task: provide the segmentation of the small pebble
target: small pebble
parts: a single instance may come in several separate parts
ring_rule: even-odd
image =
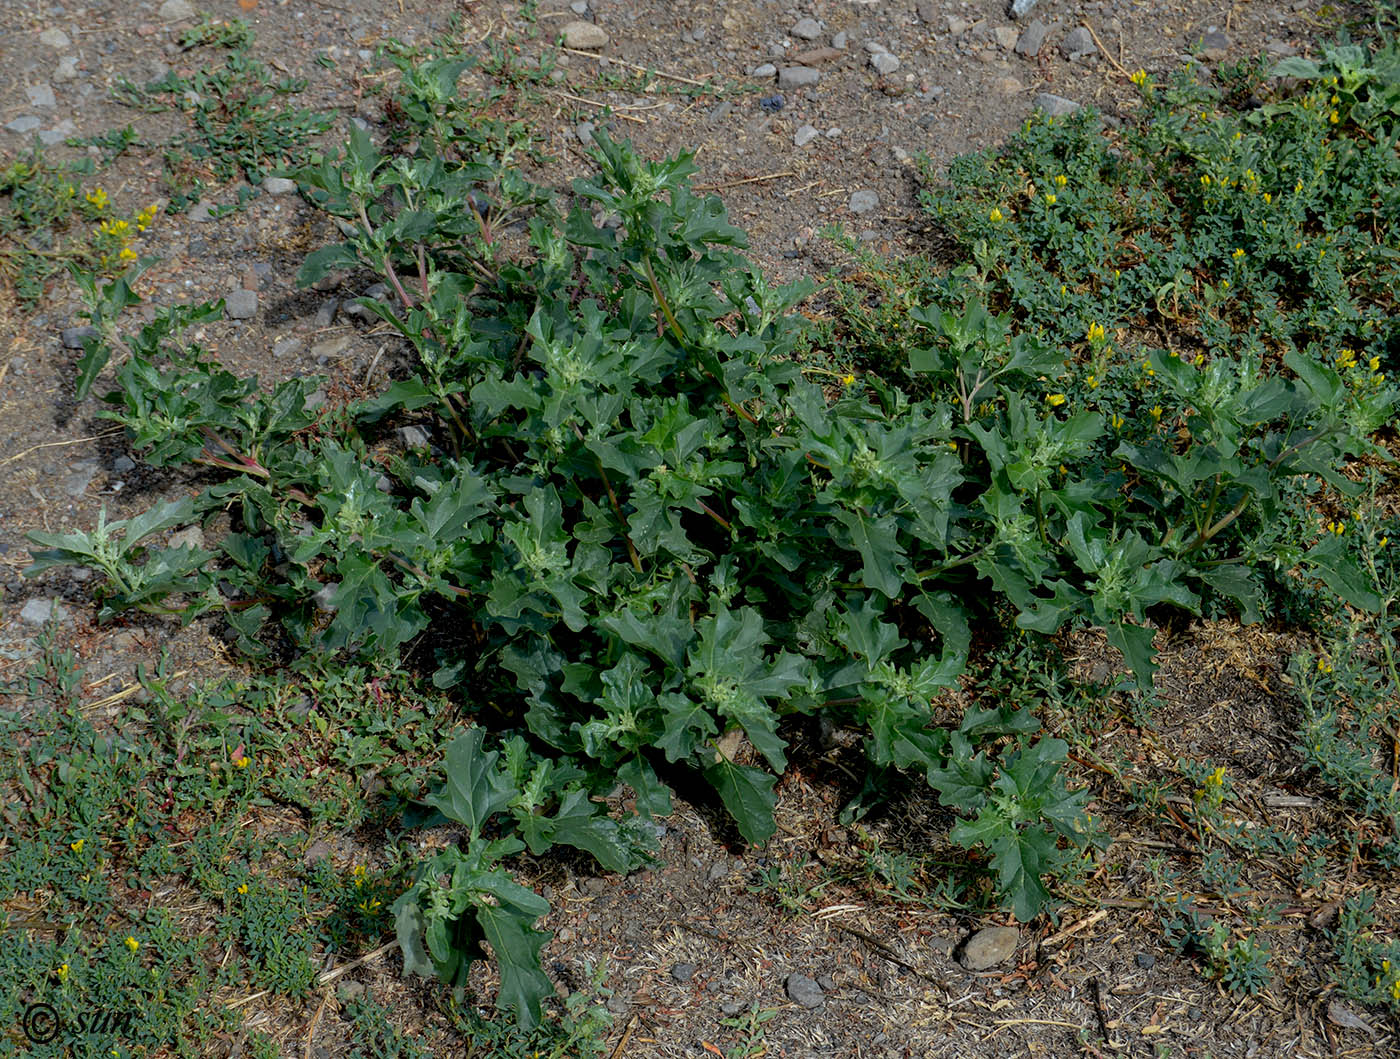
[[[877,193],[871,190],[858,190],[851,195],[848,207],[853,214],[862,215],[873,211],[879,206],[879,197]]]
[[[1136,966],[1141,969],[1148,970],[1152,969],[1155,965],[1155,956],[1149,953],[1140,953],[1135,958]]]
[[[985,970],[1004,962],[1013,956],[1020,940],[1020,931],[1014,927],[993,927],[981,930],[972,936],[965,945],[961,958],[962,965],[968,970],[977,971]]]
[[[61,622],[67,618],[67,610],[60,605],[56,599],[31,599],[26,601],[20,612],[20,620],[27,624],[41,626],[47,623],[51,619]]]
[[[239,320],[251,319],[256,315],[258,308],[258,296],[256,292],[244,289],[240,289],[231,292],[225,296],[225,308],[226,314],[230,319]]]
[[[678,983],[683,983],[689,981],[694,975],[696,971],[696,966],[691,963],[677,963],[671,968],[670,973],[671,978]]]
[[[282,177],[266,177],[261,187],[270,195],[277,196],[292,194],[298,190],[298,186],[295,180]]]
[[[41,108],[52,108],[56,106],[56,100],[53,88],[47,84],[38,84],[34,85],[26,85],[24,90],[30,106]]]
[[[40,33],[39,38],[40,42],[57,50],[67,49],[72,43],[68,35],[62,29],[51,28]]]
[[[810,1009],[821,1007],[824,1002],[824,994],[822,989],[816,981],[801,974],[794,973],[788,976],[785,986],[786,991],[789,998],[803,1007]]]
[[[189,0],[166,0],[159,8],[159,17],[165,21],[171,22],[192,19],[195,15],[195,10]]]
[[[821,77],[820,71],[813,68],[800,66],[785,66],[778,71],[778,84],[780,88],[792,89],[816,86]]]
[[[762,97],[759,101],[760,108],[766,112],[771,113],[775,113],[779,111],[783,108],[785,100],[781,94],[774,94],[766,97]]]
[[[566,24],[562,30],[565,46],[582,50],[595,50],[604,47],[610,39],[606,31],[594,23],[581,20],[575,20]]]
[[[96,328],[90,325],[82,325],[63,329],[60,336],[61,342],[65,349],[85,349],[85,339],[98,336],[99,332]]]
[[[763,63],[753,67],[750,71],[750,76],[756,78],[770,78],[776,76],[777,72],[777,67],[772,63]]]
[[[822,25],[816,20],[809,17],[800,20],[791,28],[790,32],[792,36],[809,41],[819,39],[822,34]]]
[[[794,138],[794,145],[800,148],[806,146],[821,135],[820,131],[815,127],[811,125],[803,125],[796,132]]]
[[[22,115],[7,123],[4,127],[10,132],[21,135],[34,131],[42,124],[41,119],[30,115]]]

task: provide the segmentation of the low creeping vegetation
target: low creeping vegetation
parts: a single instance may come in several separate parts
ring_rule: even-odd
[[[500,1003],[531,1025],[553,987],[538,965],[547,902],[510,878],[507,857],[565,843],[622,872],[649,856],[639,821],[611,819],[595,798],[628,784],[641,817],[667,814],[675,777],[703,776],[751,843],[767,840],[794,719],[817,714],[863,733],[870,767],[918,772],[961,817],[952,840],[988,852],[999,896],[1025,921],[1050,904],[1049,884],[1102,840],[1061,770],[1068,750],[1024,706],[996,704],[948,719],[929,706],[966,673],[975,630],[1014,627],[1045,637],[1078,625],[1102,626],[1143,689],[1152,684],[1154,621],[1174,612],[1233,612],[1253,622],[1284,575],[1326,587],[1363,612],[1381,605],[1346,535],[1329,531],[1303,545],[1269,530],[1304,487],[1357,495],[1346,461],[1387,458],[1376,437],[1400,395],[1384,379],[1390,290],[1370,283],[1381,256],[1366,234],[1391,218],[1361,190],[1395,175],[1360,133],[1391,120],[1354,94],[1317,122],[1307,93],[1247,118],[1186,114],[1201,98],[1144,84],[1144,118],[1114,151],[1089,114],[1066,123],[1037,117],[1009,149],[995,187],[961,169],[937,210],[973,255],[909,301],[900,349],[857,349],[795,312],[814,285],[773,286],[748,260],[719,200],[693,194],[689,156],[649,163],[603,133],[568,201],[530,182],[505,155],[510,142],[466,119],[450,90],[466,61],[445,55],[406,79],[397,109],[420,126],[413,153],[388,153],[357,130],[344,151],[298,171],[305,196],[338,221],[346,240],[311,254],[298,279],[308,285],[339,269],[375,271],[396,300],[362,302],[412,348],[415,366],[379,395],[328,407],[309,400],[318,380],[292,379],[266,393],[179,337],[222,305],[164,309],[135,335],[118,329],[135,275],[105,285],[80,277],[97,330],[79,366],[80,399],[111,369],[108,412],[151,464],[222,471],[200,495],[82,533],[37,533],[34,572],[76,562],[101,572],[102,618],[133,610],[223,617],[248,656],[421,665],[470,704],[497,703],[499,734],[474,727],[447,745],[444,783],[424,816],[462,824],[467,838],[422,864],[393,908],[406,965],[459,986],[488,941],[501,973]],[[233,527],[213,548],[159,548],[157,534],[224,511]],[[1198,320],[1203,340],[1189,348],[1151,345],[1158,319]],[[1173,210],[1198,219],[1197,230],[1155,245]],[[1072,284],[1048,273],[1056,259],[1080,270]],[[1130,171],[1124,191],[1104,181]]]

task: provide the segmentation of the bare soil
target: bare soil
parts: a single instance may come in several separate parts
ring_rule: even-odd
[[[1024,926],[1015,956],[987,972],[967,972],[954,953],[977,928],[1014,923],[1008,915],[934,910],[878,893],[858,876],[822,887],[794,914],[752,889],[765,866],[806,864],[798,879],[859,866],[854,830],[836,825],[859,755],[813,744],[779,785],[779,833],[764,850],[745,849],[704,799],[679,799],[663,843],[663,869],[596,878],[583,860],[552,858],[525,865],[524,882],[543,887],[554,908],[544,966],[564,989],[583,981],[583,961],[609,956],[618,1056],[703,1056],[734,1044],[721,1004],[779,1008],[767,1031],[769,1056],[1395,1056],[1396,1027],[1346,1028],[1328,1016],[1330,948],[1313,917],[1366,879],[1333,879],[1305,893],[1265,863],[1246,866],[1248,884],[1288,908],[1272,935],[1277,975],[1264,993],[1245,1000],[1204,979],[1197,964],[1167,948],[1148,896],[1147,858],[1191,859],[1180,820],[1136,809],[1109,776],[1082,768],[1114,844],[1059,916]],[[1315,5],[1043,1],[1017,24],[998,0],[822,0],[799,7],[763,0],[593,0],[589,15],[611,38],[600,51],[559,57],[560,79],[539,89],[509,91],[498,111],[527,119],[559,161],[538,177],[562,189],[588,166],[577,127],[613,105],[612,129],[652,157],[696,150],[700,185],[719,189],[762,267],[783,279],[819,274],[840,259],[816,231],[834,221],[889,254],[917,252],[923,239],[912,156],[923,151],[940,167],[960,153],[998,142],[1027,118],[1035,92],[1051,92],[1116,114],[1132,104],[1126,71],[1169,72],[1212,26],[1228,38],[1208,66],[1265,49],[1303,51],[1324,28]],[[81,322],[74,290],[58,282],[35,314],[0,302],[0,643],[14,667],[33,649],[34,628],[18,618],[27,599],[59,597],[69,613],[58,634],[106,692],[130,684],[133,668],[169,650],[172,670],[200,679],[234,664],[208,626],[134,622],[98,627],[87,582],[63,572],[23,581],[28,531],[91,527],[101,507],[122,518],[199,487],[196,478],[119,463],[132,455],[95,400],[72,401],[75,352],[61,347],[58,331]],[[142,282],[153,304],[209,299],[246,285],[259,291],[257,318],[206,325],[196,337],[234,371],[273,381],[298,372],[330,374],[344,388],[372,387],[398,352],[392,337],[323,307],[361,290],[297,291],[293,278],[306,252],[335,237],[328,223],[295,195],[263,195],[223,220],[161,216],[141,246],[163,260]],[[1318,815],[1342,812],[1303,770],[1290,742],[1296,707],[1281,676],[1294,642],[1287,632],[1197,624],[1167,640],[1151,729],[1110,708],[1097,731],[1096,758],[1132,760],[1137,782],[1166,781],[1184,799],[1176,759],[1215,760],[1260,808],[1259,822],[1306,835]],[[575,14],[563,0],[542,0],[532,23],[518,4],[393,0],[217,0],[200,6],[219,18],[246,18],[257,32],[256,56],[310,83],[299,104],[336,111],[335,143],[355,117],[374,125],[384,117],[371,88],[387,75],[359,54],[387,38],[426,40],[460,14],[462,35],[484,56],[496,44],[528,63]],[[154,1],[74,0],[71,6],[13,0],[0,7],[0,125],[27,113],[87,136],[129,124],[156,141],[180,118],[124,109],[108,96],[121,77],[140,83],[192,61],[173,44],[191,22],[164,22]],[[912,793],[864,824],[890,849],[966,863],[931,792]],[[403,979],[395,952],[346,976],[400,1010],[404,1024],[454,1054],[431,999],[438,984]],[[325,1008],[245,1005],[248,1024],[276,1030],[287,1054],[339,1055],[344,1039],[333,994]],[[815,63],[822,77],[813,89],[786,90],[780,111],[759,106],[777,87],[746,76],[782,43],[788,56],[828,46],[842,32],[846,48]],[[117,207],[136,209],[162,196],[157,154],[136,149],[101,178]],[[78,78],[56,85],[56,108],[34,108],[24,88],[47,82],[63,54],[78,56]],[[1113,654],[1087,634],[1067,644],[1084,674],[1102,680]],[[824,1003],[812,1011],[789,1000],[783,982],[794,972],[823,982]],[[1070,63],[1058,45],[1083,20],[1098,37],[1100,54]],[[598,84],[598,72],[659,71],[647,92],[618,93]],[[1033,17],[1051,27],[1038,56],[1027,57],[1006,46]],[[869,64],[868,40],[899,57],[899,69],[883,78]],[[793,40],[788,27],[808,15],[825,23],[818,40]],[[855,190],[877,192],[876,210],[854,216],[847,207]],[[367,839],[351,834],[336,845],[346,864]],[[0,130],[0,151],[13,154],[28,138]],[[794,147],[795,132],[809,123],[822,133],[806,147]],[[60,27],[72,44],[55,50],[38,35]],[[469,70],[460,90],[481,91],[489,78]],[[232,185],[207,196],[216,206],[238,201]],[[275,343],[299,337],[300,351],[274,357]],[[485,1002],[492,985],[484,967],[475,981]],[[711,78],[724,91],[684,95]],[[678,962],[696,967],[684,982],[671,973]]]

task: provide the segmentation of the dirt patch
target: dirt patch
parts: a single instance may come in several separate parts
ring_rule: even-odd
[[[1293,644],[1283,633],[1196,627],[1165,649],[1150,732],[1110,701],[1083,770],[1116,843],[1058,920],[1027,925],[1013,954],[993,970],[969,973],[955,957],[975,929],[1012,922],[977,905],[975,889],[937,908],[895,897],[864,868],[872,834],[888,854],[930,856],[955,878],[968,856],[948,843],[949,818],[927,790],[905,794],[859,831],[835,825],[837,809],[857,788],[838,753],[811,748],[779,784],[779,834],[764,851],[740,850],[710,808],[682,800],[666,825],[660,868],[623,877],[593,877],[584,862],[552,857],[522,872],[554,905],[544,966],[565,990],[583,983],[583,961],[609,956],[616,1039],[630,1033],[623,1055],[700,1056],[735,1047],[742,1030],[726,1023],[757,1006],[779,1010],[766,1029],[769,1056],[1162,1055],[1314,1056],[1387,1054],[1396,1039],[1329,1017],[1329,946],[1312,923],[1318,910],[1364,880],[1332,878],[1305,892],[1278,860],[1261,855],[1240,883],[1255,895],[1216,915],[1273,902],[1286,909],[1273,937],[1283,971],[1259,996],[1243,1000],[1203,980],[1197,962],[1165,946],[1146,860],[1188,858],[1179,758],[1222,765],[1258,811],[1255,822],[1306,835],[1311,814],[1338,811],[1308,785],[1289,743],[1294,706],[1281,674]],[[336,115],[328,143],[340,142],[352,122],[381,123],[373,49],[386,38],[426,41],[454,16],[486,67],[463,75],[461,92],[502,91],[495,112],[529,122],[558,161],[536,176],[562,189],[586,168],[584,140],[609,103],[612,130],[652,157],[696,150],[700,185],[721,193],[761,267],[782,280],[817,274],[839,260],[819,230],[837,222],[880,252],[911,253],[923,240],[913,157],[923,152],[940,168],[958,154],[998,142],[1024,121],[1039,92],[1098,107],[1111,121],[1133,96],[1124,72],[1176,70],[1195,46],[1206,64],[1300,51],[1323,24],[1310,5],[1155,5],[1045,0],[1017,21],[998,2],[825,2],[798,9],[760,0],[707,5],[631,0],[521,5],[242,0],[210,6],[216,18],[245,18],[258,36],[253,54],[281,73],[308,80],[295,103]],[[129,687],[132,670],[167,651],[169,671],[190,682],[234,667],[210,628],[147,620],[97,627],[87,579],[66,572],[23,581],[28,531],[89,528],[103,507],[115,519],[198,488],[193,477],[141,467],[93,400],[72,401],[76,351],[59,342],[81,305],[64,280],[31,312],[3,305],[0,378],[0,560],[4,592],[0,668],[31,660],[37,626],[23,609],[35,599],[61,602],[58,642],[87,665],[94,699]],[[335,238],[334,228],[295,194],[261,194],[225,218],[200,210],[157,218],[140,247],[161,260],[142,282],[152,305],[197,301],[247,290],[258,296],[250,319],[209,323],[191,333],[233,371],[271,382],[298,374],[327,374],[332,386],[372,388],[402,351],[389,333],[343,311],[360,277],[325,291],[298,291],[293,279],[307,251]],[[14,153],[37,131],[57,136],[55,157],[86,153],[60,141],[131,125],[145,144],[166,142],[178,119],[119,106],[111,90],[191,69],[199,57],[180,48],[180,5],[87,3],[0,13],[0,127],[0,149]],[[345,977],[394,1005],[414,1032],[443,1035],[433,984],[400,979],[392,952]],[[338,1055],[337,999],[245,1009],[254,1020],[277,1025],[288,1047]],[[166,197],[160,152],[134,148],[97,178],[123,211]],[[548,54],[553,34],[580,17],[606,32],[601,49]],[[1095,680],[1106,653],[1090,638],[1069,646]],[[230,207],[248,187],[234,182],[210,188],[206,204]],[[1158,801],[1126,799],[1126,783],[1163,786]],[[490,973],[479,967],[473,985],[489,996]],[[117,717],[130,695],[102,707]]]

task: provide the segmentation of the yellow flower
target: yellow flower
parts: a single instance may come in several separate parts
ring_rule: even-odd
[[[1098,382],[1096,375],[1092,374],[1089,374],[1086,379],[1087,385],[1092,389],[1097,388]]]
[[[85,839],[79,837],[79,839],[70,844],[70,849],[76,853],[81,853],[85,844]]]
[[[1215,786],[1219,786],[1223,785],[1225,770],[1224,766],[1219,766],[1210,776],[1208,782]]]
[[[1129,76],[1130,81],[1134,84],[1140,86],[1144,85],[1147,80],[1147,75],[1144,69],[1139,69]]]
[[[1208,187],[1212,183],[1210,176],[1203,174],[1200,178],[1200,182],[1203,186]]]
[[[1300,193],[1303,189],[1303,182],[1300,177],[1297,181],[1295,185],[1294,192],[1295,194]]]
[[[842,377],[841,381],[844,386],[852,386],[855,382],[855,375],[848,373]]]
[[[118,258],[123,261],[132,261],[136,260],[138,255],[130,246],[123,248],[118,255]]]
[[[128,936],[124,943],[129,950],[134,953],[139,949],[140,943],[132,936]]]
[[[1356,366],[1357,362],[1355,354],[1353,350],[1349,348],[1343,348],[1340,352],[1337,358],[1337,362],[1340,367],[1344,369],[1348,369]]]
[[[1369,359],[1368,364],[1369,369],[1373,372],[1378,372],[1380,365],[1380,360],[1378,356],[1374,356]]]
[[[1271,193],[1267,192],[1263,193],[1263,198],[1266,205],[1271,203],[1272,199]]]
[[[1388,537],[1382,537],[1378,542],[1378,547],[1383,548],[1387,545],[1388,541]]]
[[[357,865],[352,872],[355,886],[358,888],[362,887],[367,873],[367,868],[363,865]]]
[[[1236,248],[1232,254],[1232,258],[1237,261],[1245,257],[1247,253],[1241,248]]]
[[[250,759],[247,755],[243,755],[232,762],[235,767],[241,769],[246,768],[250,763]]]
[[[1057,407],[1064,404],[1067,401],[1065,395],[1061,393],[1055,393],[1046,395],[1046,401],[1053,407]]]
[[[1329,662],[1324,658],[1319,658],[1317,664],[1318,671],[1324,673],[1330,673],[1334,670]]]
[[[1004,219],[1000,209],[994,207],[989,214],[989,219],[994,222],[999,222]]]
[[[1204,354],[1198,353],[1194,359],[1192,363],[1196,366],[1201,366],[1204,362]]]
[[[1054,182],[1058,188],[1063,188],[1067,186],[1068,180],[1067,176],[1061,174],[1054,177]]]
[[[65,962],[57,969],[57,975],[61,983],[66,982],[70,972],[69,964]]]
[[[1060,295],[1063,296],[1067,293],[1067,286],[1064,284],[1062,284],[1060,290]]]
[[[1230,286],[1230,280],[1223,280],[1221,285],[1223,290]]]
[[[1161,405],[1155,405],[1150,411],[1151,416],[1153,417],[1154,421],[1160,421],[1163,411]]]
[[[237,888],[237,892],[241,895],[246,895],[249,891],[249,886],[245,883],[241,883]]]
[[[1338,521],[1328,521],[1326,529],[1335,535],[1340,535],[1344,533],[1346,528],[1345,523]]]
[[[1047,204],[1053,205],[1057,202],[1057,198],[1055,194],[1051,193],[1047,193],[1044,197]]]
[[[104,189],[99,187],[93,191],[87,193],[85,196],[86,201],[100,210],[105,208],[108,204],[108,196]]]
[[[1398,979],[1393,983],[1390,991],[1393,999],[1400,1001],[1400,978],[1396,978]]]
[[[1095,322],[1090,324],[1087,330],[1086,337],[1088,341],[1093,342],[1103,341],[1106,336],[1105,328],[1100,324]]]
[[[1331,124],[1335,124],[1339,123],[1339,113],[1335,110],[1330,113],[1329,117],[1329,121]]]
[[[1110,422],[1112,427],[1116,430],[1121,428],[1124,424],[1125,420],[1121,415],[1115,414],[1111,416]]]

